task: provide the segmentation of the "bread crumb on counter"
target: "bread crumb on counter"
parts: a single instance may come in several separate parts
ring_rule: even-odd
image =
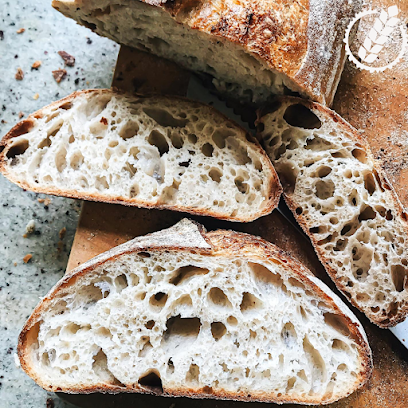
[[[25,115],[21,110],[18,114],[19,119],[23,118]]]
[[[37,92],[33,97],[34,100],[37,100],[39,98],[39,94]]]
[[[23,70],[19,67],[18,69],[17,67],[17,71],[15,75],[15,79],[18,80],[22,80],[24,78],[24,74]]]
[[[63,227],[59,232],[59,236],[61,240],[65,237],[66,231],[66,227]]]
[[[31,68],[33,69],[37,69],[41,66],[42,62],[40,61],[36,61],[32,64]]]
[[[65,51],[58,51],[58,53],[62,58],[63,59],[66,66],[73,67],[75,64],[75,57],[71,55]]]
[[[32,259],[32,254],[29,254],[25,255],[23,259],[24,263],[28,264],[27,263]]]
[[[31,234],[35,231],[35,222],[34,220],[30,220],[27,224],[25,229],[26,231],[26,232],[23,236],[24,238],[28,238],[26,237]]]
[[[25,28],[21,28],[16,31],[17,34],[21,34],[25,32]]]
[[[67,74],[67,71],[64,69],[60,69],[52,71],[52,74],[56,82],[59,83],[64,79]]]

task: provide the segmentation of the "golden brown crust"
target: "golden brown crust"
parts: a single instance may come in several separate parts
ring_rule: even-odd
[[[63,190],[56,188],[44,187],[19,181],[7,170],[7,149],[12,143],[13,138],[27,133],[35,124],[36,119],[42,117],[42,112],[47,109],[54,107],[59,107],[68,104],[77,97],[88,94],[97,93],[105,94],[113,92],[120,95],[125,94],[123,91],[106,89],[96,90],[77,91],[66,97],[49,105],[30,115],[11,129],[3,138],[0,142],[0,172],[9,180],[24,189],[39,193],[43,193],[77,199],[148,208],[167,209],[203,216],[209,216],[230,221],[249,222],[272,212],[278,205],[282,190],[279,178],[268,157],[256,139],[243,129],[246,134],[247,140],[258,153],[258,157],[266,168],[266,172],[270,172],[270,179],[267,191],[268,192],[267,203],[258,213],[250,217],[235,216],[235,217],[226,216],[216,211],[195,209],[190,207],[169,205],[164,203],[152,204],[139,199],[136,197],[131,199],[124,197],[108,198],[101,194],[84,194],[74,190]],[[187,101],[191,104],[201,106],[204,104],[179,96],[171,96],[170,98],[176,101],[180,100]],[[154,97],[167,99],[167,96],[149,95],[136,95],[133,97],[145,98]],[[221,113],[217,112],[217,115],[223,116],[226,122],[231,122],[234,126],[240,127]],[[215,111],[212,107],[208,106],[208,108]]]
[[[60,280],[36,308],[28,320],[20,334],[17,351],[23,370],[45,389],[50,391],[72,393],[92,393],[96,392],[109,393],[127,392],[132,393],[145,393],[166,396],[186,396],[192,398],[207,398],[284,403],[288,402],[306,404],[329,404],[337,399],[324,400],[311,398],[307,400],[296,398],[288,399],[277,394],[268,395],[263,392],[251,393],[230,393],[223,390],[216,390],[206,387],[198,389],[166,389],[161,392],[149,389],[145,389],[136,384],[132,387],[120,386],[113,384],[104,384],[87,387],[72,388],[68,387],[57,387],[43,382],[40,377],[36,375],[30,364],[30,344],[35,340],[42,313],[47,307],[51,300],[63,293],[65,288],[74,285],[77,279],[106,262],[111,261],[124,254],[132,252],[173,250],[199,253],[205,255],[230,257],[245,256],[262,261],[276,262],[289,265],[298,280],[330,306],[335,313],[343,317],[359,350],[363,368],[356,378],[356,382],[345,397],[364,385],[370,377],[372,370],[372,358],[370,349],[361,325],[357,320],[335,295],[306,268],[302,264],[274,245],[258,237],[238,232],[221,230],[206,233],[203,227],[195,223],[201,236],[210,247],[185,248],[177,246],[135,246],[131,241],[103,254],[87,263],[78,267]]]
[[[378,181],[381,185],[383,189],[388,190],[391,195],[394,205],[398,215],[402,220],[407,237],[408,235],[408,216],[397,195],[392,185],[387,178],[378,161],[374,158],[367,142],[359,132],[339,115],[335,112],[317,103],[294,97],[283,97],[275,99],[274,111],[281,104],[301,104],[313,111],[317,111],[324,117],[328,118],[336,123],[336,125],[352,139],[362,145],[366,152],[369,159],[373,161],[378,175]],[[315,235],[310,233],[309,227],[306,218],[303,214],[297,214],[295,209],[299,206],[291,199],[291,193],[288,188],[284,185],[284,199],[299,224],[305,233],[310,239],[318,257],[338,289],[344,293],[349,301],[358,309],[362,311],[375,324],[382,328],[387,328],[392,327],[405,320],[408,313],[408,303],[401,307],[399,313],[391,317],[378,318],[375,314],[367,314],[353,298],[349,295],[347,286],[338,278],[335,268],[333,268],[330,261],[319,249],[318,240]],[[258,111],[258,123],[262,116],[270,112],[270,108],[266,107]]]
[[[285,0],[272,1],[268,0],[228,0],[220,2],[193,0],[138,0],[148,5],[159,8],[179,23],[209,35],[209,41],[226,41],[236,44],[249,53],[269,69],[285,76],[285,84],[292,89],[324,104],[331,105],[344,64],[343,40],[346,27],[349,21],[361,8],[361,1],[336,0],[325,2],[318,0],[294,0],[289,2]],[[67,4],[62,0],[54,0],[52,6],[68,16],[75,18],[75,13],[86,5],[84,0],[76,0],[74,4]],[[107,35],[97,27],[88,24],[89,27],[102,35]],[[80,23],[87,25],[86,21],[81,18]],[[103,13],[110,12],[105,10],[98,10]],[[111,6],[105,3],[106,10]]]

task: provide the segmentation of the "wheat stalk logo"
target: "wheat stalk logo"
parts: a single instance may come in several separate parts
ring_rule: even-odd
[[[397,16],[399,11],[397,6],[390,6],[387,11],[382,10],[379,17],[375,19],[374,25],[369,32],[363,43],[359,48],[358,55],[362,61],[370,64],[377,60],[379,54],[392,33],[398,24],[400,20]]]

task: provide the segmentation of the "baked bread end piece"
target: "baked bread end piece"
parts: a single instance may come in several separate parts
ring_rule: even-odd
[[[283,97],[259,112],[258,126],[260,138],[279,175],[284,188],[284,198],[302,228],[309,236],[321,261],[337,286],[357,308],[361,310],[374,323],[383,328],[394,326],[406,318],[408,311],[408,217],[394,190],[361,134],[332,110],[315,103],[297,98]]]
[[[370,376],[372,367],[371,352],[362,326],[340,299],[302,265],[275,246],[257,237],[231,231],[206,232],[202,227],[188,220],[183,220],[172,228],[132,240],[85,263],[64,277],[39,304],[21,332],[18,349],[22,368],[40,385],[47,390],[73,393],[112,392],[150,393],[158,395],[306,404],[326,404],[348,395],[364,384]]]

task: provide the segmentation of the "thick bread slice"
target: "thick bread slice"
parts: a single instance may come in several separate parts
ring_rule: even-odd
[[[284,94],[286,87],[325,104],[331,104],[344,64],[343,39],[348,22],[361,7],[361,1],[335,0],[330,1],[314,0],[240,0],[218,0],[214,1],[168,0],[53,0],[52,5],[65,15],[90,28],[97,33],[108,37],[120,43],[148,51],[165,58],[173,60],[188,68],[214,77],[214,84],[220,91],[257,102],[264,101],[272,94]]]
[[[110,90],[90,90],[75,93],[36,112],[15,126],[0,142],[0,171],[11,181],[26,189],[39,192],[83,199],[144,207],[165,208],[236,221],[248,222],[269,213],[276,207],[282,190],[276,173],[267,156],[256,140],[243,129],[209,106],[178,97],[151,96],[132,96]]]
[[[407,281],[408,267],[408,232],[407,215],[394,191],[373,156],[367,144],[355,129],[334,112],[320,105],[296,98],[281,98],[266,111],[260,112],[259,127],[265,148],[276,168],[284,186],[285,199],[304,231],[310,236],[319,257],[337,286],[371,321],[384,328],[393,326],[405,319],[408,309],[408,285]]]
[[[73,393],[110,392],[154,393],[158,395],[318,404],[331,402],[346,396],[365,383],[372,371],[371,352],[362,326],[341,300],[301,264],[273,245],[257,237],[230,231],[205,232],[201,226],[185,219],[169,229],[127,242],[85,263],[64,277],[39,304],[21,332],[18,349],[21,366],[37,383],[47,390]]]

